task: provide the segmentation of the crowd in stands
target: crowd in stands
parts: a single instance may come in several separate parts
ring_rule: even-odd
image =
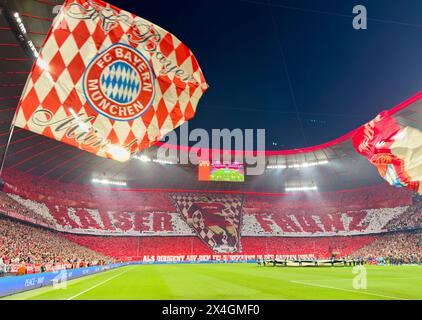
[[[126,202],[127,198],[119,199],[118,204],[106,205],[108,198],[100,199],[86,207],[84,202],[79,203],[72,199],[73,205],[62,205],[65,201],[45,197],[34,200],[34,195],[29,198],[24,198],[29,195],[20,189],[14,190],[9,186],[8,195],[1,194],[8,202],[13,204],[13,208],[21,214],[53,226],[58,230],[68,230],[78,233],[98,235],[135,235],[141,233],[155,233],[155,235],[194,235],[193,230],[189,227],[176,207],[171,201],[169,195],[165,193],[144,192],[138,193],[128,193],[130,201]],[[241,234],[245,236],[323,236],[368,234],[422,227],[422,218],[420,214],[422,207],[421,203],[411,204],[406,206],[373,208],[355,210],[349,209],[340,210],[332,207],[312,206],[311,202],[303,202],[296,207],[289,203],[284,207],[274,202],[273,197],[267,197],[258,202],[253,196],[251,205],[247,196],[243,211],[243,221]],[[164,203],[162,208],[159,203]],[[270,201],[269,205],[264,201]]]
[[[251,212],[258,213],[267,211],[269,207],[277,212],[277,210],[285,210],[290,208],[297,210],[310,210],[316,207],[321,208],[326,212],[330,212],[337,211],[341,212],[380,208],[389,208],[407,206],[412,204],[412,192],[405,188],[395,188],[384,184],[353,190],[347,190],[338,192],[316,193],[296,194],[272,197],[264,196],[248,195],[245,209]]]
[[[164,193],[157,192],[153,193],[134,192],[113,190],[98,188],[94,188],[87,185],[66,184],[40,177],[35,177],[29,174],[10,169],[6,169],[4,173],[5,186],[3,191],[18,195],[26,199],[29,199],[48,204],[65,206],[69,207],[96,208],[100,207],[123,211],[129,208],[134,210],[138,209],[168,211],[174,211],[174,206],[170,198]]]
[[[255,236],[268,235],[275,236],[279,235],[298,236],[321,235],[321,236],[340,235],[346,235],[378,233],[388,230],[387,224],[392,219],[396,219],[400,221],[402,214],[407,211],[409,207],[404,207],[370,209],[340,212],[336,211],[330,212],[325,212],[324,208],[316,207],[308,210],[291,208],[275,211],[271,208],[264,209],[258,213],[249,212],[244,214],[242,234],[246,236]],[[419,225],[415,224],[414,227],[422,227],[422,220]]]
[[[7,170],[5,193],[0,192],[0,272],[3,266],[20,264],[51,265],[65,263],[74,267],[106,263],[111,257],[121,260],[129,257],[135,260],[144,256],[205,255],[216,254],[195,233],[177,210],[170,197],[165,192],[137,192],[95,189],[85,186],[65,184]],[[381,232],[422,228],[422,202],[412,200],[412,196],[407,189],[395,189],[381,185],[353,191],[312,195],[296,195],[276,197],[246,196],[243,208],[243,223],[240,254],[248,255],[267,254],[290,255],[313,255],[321,259],[328,258],[334,253],[342,256],[363,257],[368,261],[381,258],[391,261],[421,261],[422,234],[413,232],[376,235]],[[37,227],[28,222],[45,225],[52,229]],[[24,216],[26,223],[16,221]],[[50,229],[73,232],[61,233]]]
[[[414,193],[412,197],[413,202],[416,203],[422,203],[422,194]]]
[[[18,214],[31,220],[38,223],[43,223],[51,226],[51,220],[48,220],[37,212],[28,208],[27,206],[21,204],[10,197],[6,194],[0,191],[0,213],[10,216],[14,216]]]
[[[329,258],[335,251],[342,255],[349,255],[375,240],[377,236],[360,236],[354,237],[340,236],[338,237],[297,238],[281,237],[242,237],[242,253],[247,254],[273,254],[288,255],[303,255],[312,254],[319,259]]]
[[[422,226],[422,203],[420,202],[408,207],[406,211],[401,215],[396,217],[388,222],[385,229],[392,231],[411,229],[417,228]]]
[[[354,252],[353,257],[361,257],[368,261],[378,261],[381,259],[387,263],[393,264],[414,263],[422,263],[422,232],[418,231],[412,232],[405,232],[386,234],[378,237],[376,240]]]
[[[21,222],[0,215],[0,271],[5,271],[13,265],[36,265],[46,267],[50,267],[59,264],[69,264],[73,267],[89,266],[103,264],[110,260],[110,258],[68,240],[56,232],[40,227]]]
[[[125,257],[130,257],[135,260],[140,257],[146,256],[169,255],[205,255],[216,254],[197,237],[109,237],[87,236],[64,234],[66,238],[79,244],[90,248],[103,254],[121,259]],[[323,237],[313,238],[263,237],[243,237],[241,240],[241,251],[235,254],[252,255],[263,255],[267,254],[286,255],[307,255],[312,254],[319,258],[329,258],[333,252],[338,252],[344,255],[348,255],[352,253],[375,240],[376,236],[360,236],[358,237]]]
[[[26,199],[72,207],[98,208],[99,204],[106,208],[111,208],[115,210],[122,210],[144,208],[154,210],[169,211],[174,210],[174,205],[165,192],[133,192],[125,190],[96,188],[88,185],[65,183],[34,176],[11,169],[4,170],[5,192],[17,194]],[[413,193],[405,188],[398,189],[384,184],[348,191],[308,194],[304,195],[296,194],[272,197],[268,196],[247,195],[245,205],[245,212],[259,213],[265,211],[270,207],[276,212],[280,210],[292,209],[306,211],[316,207],[321,208],[324,212],[337,212],[356,211],[366,209],[402,207],[411,205]]]
[[[127,257],[131,257],[133,261],[140,257],[146,256],[169,255],[200,255],[211,254],[215,253],[198,238],[194,236],[179,237],[175,236],[171,237],[120,237],[88,236],[65,234],[63,236],[74,242],[92,249],[105,255],[121,259]]]
[[[141,233],[160,235],[194,235],[193,231],[177,212],[174,208],[172,212],[166,212],[150,210],[146,208],[142,208],[132,209],[128,208],[124,211],[108,210],[103,208],[95,209],[62,206],[58,204],[53,204],[49,202],[45,203],[23,198],[13,194],[8,194],[9,198],[29,209],[31,213],[35,213],[54,228],[59,231],[67,230],[71,230],[76,233],[103,235],[138,235]],[[25,211],[20,214],[26,216]]]

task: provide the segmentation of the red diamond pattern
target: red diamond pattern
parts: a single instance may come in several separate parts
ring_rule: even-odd
[[[170,116],[172,120],[173,126],[176,127],[176,126],[183,117],[183,113],[181,112],[179,102],[177,102],[175,106],[172,111],[171,110]]]
[[[90,37],[89,31],[84,21],[82,21],[82,22],[78,24],[72,33],[76,44],[78,48],[81,48]]]
[[[25,116],[26,120],[28,120],[36,109],[38,108],[40,104],[35,88],[31,88],[31,89],[24,100],[22,102],[23,106],[24,104],[26,106],[22,110]]]
[[[167,57],[174,51],[173,37],[172,36],[169,32],[162,40],[160,44],[160,49],[163,54]]]
[[[73,83],[77,83],[83,75],[84,74],[80,72],[85,68],[85,64],[79,52],[78,52],[67,68],[72,79]]]
[[[68,38],[71,34],[67,29],[63,29],[67,26],[64,25],[64,28],[58,28],[53,34],[54,38],[55,38],[57,43],[60,48],[63,44]]]
[[[167,108],[166,104],[162,98],[158,104],[158,109],[161,111],[158,113],[156,113],[157,118],[159,127],[160,128],[162,127],[169,114],[167,110]]]
[[[186,60],[187,59],[191,56],[191,52],[187,46],[182,43],[176,48],[175,52],[178,65],[182,65]]]
[[[48,71],[54,81],[57,82],[57,80],[63,72],[65,69],[65,63],[61,55],[60,51],[58,51],[51,61],[50,60]]]

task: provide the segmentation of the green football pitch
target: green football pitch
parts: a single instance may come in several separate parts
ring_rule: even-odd
[[[411,299],[422,299],[422,266],[366,266],[366,289],[355,289],[354,280],[357,275],[353,273],[353,267],[329,267],[307,268],[259,267],[254,264],[197,264],[193,265],[132,265],[69,281],[64,288],[46,287],[10,296],[3,299],[41,299],[45,300],[102,299],[155,299],[159,300],[178,299],[198,300],[203,299],[227,299],[231,300],[252,299],[388,299],[396,300]],[[364,284],[362,272],[360,280],[356,283]]]
[[[210,180],[213,181],[223,181],[240,182],[244,182],[244,176],[235,170],[220,169],[211,174]]]

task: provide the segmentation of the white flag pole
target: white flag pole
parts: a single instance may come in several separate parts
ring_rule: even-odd
[[[3,182],[1,178],[3,171],[6,159],[6,158],[10,143],[11,142],[14,131],[15,126],[14,123],[14,118],[11,125],[9,132],[8,140],[1,158],[0,171],[0,189],[1,191]]]

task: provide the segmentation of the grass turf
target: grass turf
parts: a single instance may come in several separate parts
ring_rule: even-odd
[[[229,169],[230,170],[224,169],[220,169],[211,174],[210,179],[212,181],[223,181],[240,182],[244,182],[244,175],[241,174],[235,170]]]
[[[46,287],[3,298],[6,299],[41,299],[45,300],[70,299],[161,299],[190,299],[194,300],[207,299],[227,299],[231,300],[250,299],[390,299],[422,299],[422,266],[404,266],[398,267],[384,266],[367,266],[367,290],[357,290],[353,288],[353,280],[356,275],[352,272],[353,268],[349,267],[291,268],[275,267],[259,267],[253,264],[227,264],[223,265],[203,264],[196,265],[143,265],[129,266],[74,280],[68,282],[65,289]]]

